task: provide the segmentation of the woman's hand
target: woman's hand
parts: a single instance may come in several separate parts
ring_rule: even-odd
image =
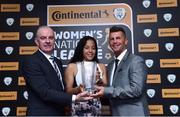
[[[103,74],[97,70],[96,73],[96,85],[102,86],[103,85],[103,81],[101,77],[103,77],[101,75]]]
[[[85,89],[84,85],[81,84],[77,87],[78,93],[82,93]]]

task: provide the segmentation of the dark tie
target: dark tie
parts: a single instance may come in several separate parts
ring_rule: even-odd
[[[118,64],[119,60],[117,59],[115,59],[115,65],[114,74],[115,74]]]
[[[58,77],[61,82],[61,84],[64,91],[64,87],[62,79],[61,73],[55,60],[55,58],[56,57],[52,56],[50,58],[53,62],[53,66],[55,71],[56,71]]]

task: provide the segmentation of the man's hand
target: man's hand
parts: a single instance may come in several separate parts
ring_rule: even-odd
[[[92,100],[93,98],[94,97],[90,97],[89,93],[86,91],[81,93],[80,93],[76,95],[76,97],[75,101],[78,102]]]
[[[102,86],[95,86],[96,92],[95,93],[90,95],[90,96],[95,98],[100,97],[102,97],[104,93],[104,87]]]

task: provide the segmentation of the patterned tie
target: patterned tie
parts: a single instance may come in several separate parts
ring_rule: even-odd
[[[56,62],[54,58],[56,57],[52,56],[50,58],[53,62],[53,66],[55,71],[56,71],[58,77],[61,82],[61,84],[64,91],[64,87],[62,79],[61,73]]]

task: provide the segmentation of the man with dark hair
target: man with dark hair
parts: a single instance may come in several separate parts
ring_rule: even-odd
[[[131,53],[127,50],[128,38],[127,40],[126,34],[123,28],[115,26],[114,26],[110,28],[109,40],[109,44],[114,54],[114,59],[109,62],[107,69],[108,67],[108,76],[109,80],[108,87],[104,87],[98,86],[96,87],[98,92],[97,93],[92,95],[92,96],[97,97],[105,96],[105,97],[109,98],[111,106],[112,114],[114,116],[148,116],[149,114],[148,103],[147,103],[145,90],[146,80],[147,75],[146,68],[144,61],[140,56],[135,55]]]

